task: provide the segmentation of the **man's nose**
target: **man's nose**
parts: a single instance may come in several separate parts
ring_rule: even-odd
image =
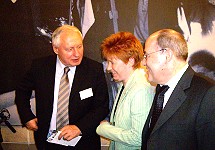
[[[74,56],[79,56],[79,50],[78,52],[77,48],[74,48],[73,52]]]

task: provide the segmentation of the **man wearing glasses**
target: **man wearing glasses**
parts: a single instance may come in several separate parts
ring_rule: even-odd
[[[214,149],[215,145],[215,84],[208,81],[198,76],[186,62],[188,55],[188,49],[187,44],[183,36],[179,33],[170,29],[164,29],[154,33],[146,40],[145,47],[145,53],[143,63],[146,66],[148,75],[148,80],[158,84],[156,90],[159,87],[168,87],[161,97],[161,94],[156,94],[149,114],[142,133],[142,150],[173,150],[177,149],[184,150],[199,150],[205,149],[210,150]],[[161,110],[154,112],[161,103]]]

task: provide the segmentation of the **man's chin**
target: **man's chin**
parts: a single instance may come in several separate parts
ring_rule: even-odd
[[[74,66],[72,67],[80,65],[81,61],[74,61],[71,63],[71,66]]]

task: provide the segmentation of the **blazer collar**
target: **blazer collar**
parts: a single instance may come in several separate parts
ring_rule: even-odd
[[[129,79],[125,86],[120,98],[120,101],[118,105],[123,102],[127,94],[131,89],[134,85],[135,86],[136,83],[139,77],[136,76],[141,75],[143,74],[140,74],[141,70],[140,69],[136,69],[129,78]],[[116,100],[118,100],[119,93],[118,91],[117,97],[116,95]],[[123,85],[121,84],[119,88],[119,90],[120,91]],[[140,78],[142,78],[141,76]]]
[[[120,97],[120,102],[118,98],[119,97],[119,93],[121,90],[123,85],[122,83],[119,85],[118,92],[116,96],[112,110],[115,110],[116,108],[115,109],[116,105],[116,101],[119,101],[117,107],[120,107],[121,103],[123,103],[123,101],[127,98],[125,97],[129,94],[128,93],[131,89],[132,88],[136,85],[137,82],[141,82],[143,81],[142,78],[143,78],[145,74],[144,70],[138,69],[136,69],[130,77],[124,88],[124,89]],[[113,120],[113,115],[111,112],[111,116],[110,119],[112,123]],[[140,79],[142,80],[137,80]]]

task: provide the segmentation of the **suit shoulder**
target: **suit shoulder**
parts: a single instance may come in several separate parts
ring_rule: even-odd
[[[96,61],[86,57],[83,57],[82,64],[83,65],[86,67],[90,67],[92,69],[101,69],[102,67],[102,63],[100,63]]]
[[[92,59],[85,57],[84,56],[82,61],[86,63],[94,64],[95,65],[103,65],[101,63]]]
[[[35,63],[39,63],[46,62],[51,60],[55,60],[56,58],[56,56],[54,55],[47,55],[49,56],[45,56],[34,59],[33,60],[32,62]]]
[[[42,65],[46,65],[51,62],[55,62],[56,58],[56,56],[54,55],[48,55],[50,56],[46,56],[38,58],[32,60],[32,64],[35,65],[40,65],[38,64]]]
[[[195,73],[192,81],[192,84],[195,84],[197,88],[198,87],[203,87],[201,88],[205,87],[209,88],[213,86],[215,86],[215,82],[208,79],[197,73]]]
[[[214,89],[215,89],[215,85],[214,83],[209,81],[195,73],[192,79],[190,89],[189,87],[190,91],[190,92],[194,93],[192,94],[190,95],[194,95],[193,94],[195,95],[198,95],[198,97],[204,96],[205,94]]]

